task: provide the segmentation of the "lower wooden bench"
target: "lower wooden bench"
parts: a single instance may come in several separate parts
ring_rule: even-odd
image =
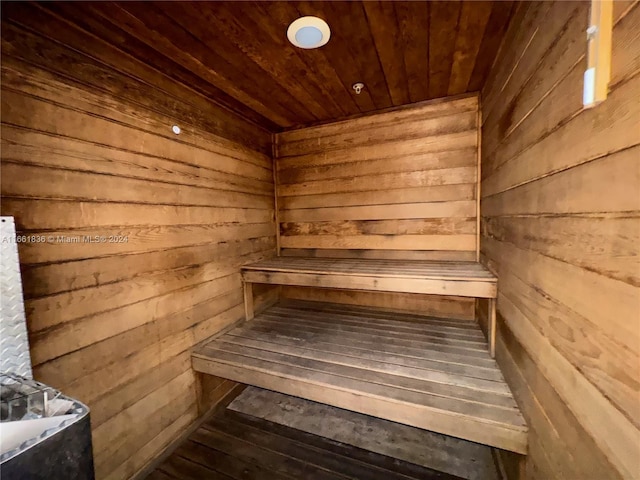
[[[476,262],[437,262],[367,259],[340,259],[320,258],[277,257],[241,267],[244,287],[246,318],[250,319],[254,317],[252,284],[257,283],[343,289],[410,293],[458,296],[489,299],[489,326],[488,330],[489,350],[492,358],[495,354],[495,345],[497,278],[484,266]]]
[[[316,302],[286,301],[269,308],[255,317],[216,338],[193,353],[192,362],[197,371],[405,424],[520,453],[527,453],[527,426],[495,361],[488,355],[486,339],[475,321],[442,319],[416,315],[384,312],[374,309]]]

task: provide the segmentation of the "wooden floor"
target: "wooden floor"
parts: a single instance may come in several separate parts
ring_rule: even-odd
[[[493,448],[468,441],[393,422],[316,402],[255,387],[249,386],[229,403],[228,409],[346,444],[433,470],[450,474],[468,480],[500,480]]]
[[[224,409],[201,427],[151,474],[147,478],[151,480],[217,480],[330,480],[337,479],[372,480],[376,479],[393,480],[454,480],[460,478],[451,475],[395,459],[251,416]]]
[[[407,314],[388,313],[366,308],[314,302],[292,301],[269,308],[250,321],[226,333],[194,352],[192,360],[195,370],[291,395],[520,453],[526,453],[527,427],[495,361],[489,356],[485,339],[476,323],[464,320],[441,319]]]

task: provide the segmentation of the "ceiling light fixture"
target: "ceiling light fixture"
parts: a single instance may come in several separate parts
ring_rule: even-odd
[[[318,48],[326,44],[330,38],[330,29],[327,23],[323,20],[317,17],[309,16],[305,16],[293,21],[288,28],[287,32],[287,36],[289,40],[294,46],[305,49],[311,49]]]

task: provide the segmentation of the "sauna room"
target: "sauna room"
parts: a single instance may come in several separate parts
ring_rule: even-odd
[[[621,480],[640,479],[640,5],[638,1],[236,1],[232,2],[1,2],[1,378],[0,467],[3,479],[138,480],[376,480]]]

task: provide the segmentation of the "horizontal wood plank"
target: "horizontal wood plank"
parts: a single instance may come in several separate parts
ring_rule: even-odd
[[[361,128],[352,132],[346,131],[328,136],[315,137],[313,130],[307,132],[307,139],[291,142],[285,133],[278,151],[283,158],[303,154],[326,152],[342,148],[346,145],[358,145],[379,144],[400,139],[408,139],[433,136],[443,133],[455,133],[467,131],[476,127],[476,118],[473,102],[468,102],[466,109],[457,111],[441,112],[437,115],[422,116],[414,115],[399,122],[392,125],[376,126],[378,128]]]
[[[358,145],[340,150],[336,150],[327,155],[321,153],[278,158],[277,168],[281,169],[301,167],[313,167],[372,160],[385,159],[391,160],[401,158],[405,155],[417,155],[454,150],[458,150],[477,147],[477,131],[473,129],[468,131],[459,133],[447,133],[416,139],[408,139],[385,143],[383,146],[377,145]]]
[[[255,320],[207,344],[193,355],[193,363],[196,370],[223,376],[294,395],[436,431],[523,452],[525,427],[508,390],[497,381],[466,380],[456,381],[456,375],[476,375],[467,369],[464,374],[445,373],[446,364],[440,364],[439,371],[425,372],[434,366],[429,361],[423,364],[426,370],[415,370],[398,362],[396,357],[381,353],[384,364],[377,366],[346,345],[323,352],[325,344],[337,341],[348,324],[360,324],[363,331],[375,336],[377,330],[367,327],[366,317],[360,318],[361,313],[348,310],[341,316],[339,305],[316,304],[317,313],[332,320],[328,322],[309,320],[313,312],[313,305],[306,302],[300,310],[290,303],[283,312],[276,306],[258,315]],[[294,319],[305,327],[304,346],[294,346],[301,333],[287,330],[287,319]],[[283,326],[276,336],[270,336],[259,326],[272,324],[271,317]],[[497,368],[482,347],[482,340],[478,345],[488,368]],[[468,322],[462,321],[461,330],[477,333]],[[454,340],[455,335],[449,340],[465,346],[464,340]],[[393,322],[393,316],[382,322]]]
[[[176,64],[165,58],[164,69],[134,59],[122,44],[109,44],[98,37],[110,20],[78,27],[70,22],[80,19],[76,8],[61,16],[50,12],[45,5],[15,5],[2,14],[2,215],[14,216],[19,234],[31,240],[18,243],[35,378],[85,402],[91,410],[96,477],[102,479],[133,478],[198,419],[203,407],[212,407],[235,382],[198,382],[189,362],[192,347],[243,318],[240,265],[275,254],[274,191],[270,132],[211,102],[211,90],[203,94],[201,81],[185,85],[174,78],[187,78]],[[272,299],[272,289],[257,289],[256,305]],[[171,131],[174,124],[182,128],[179,136]]]
[[[477,212],[478,97],[464,96],[353,120],[283,132],[277,135],[276,162],[278,220],[280,253],[289,256],[346,258],[447,259],[458,260],[475,259],[478,241]],[[323,288],[314,294],[309,282],[296,292],[299,297],[306,291],[316,299],[329,294],[330,283],[317,276],[315,286]],[[350,302],[375,302],[370,295],[350,296]],[[423,304],[426,309],[439,310],[438,301],[434,299]],[[385,294],[385,304],[399,306],[400,302]],[[462,302],[457,310],[463,312],[466,307]],[[370,11],[381,13],[373,5]]]
[[[285,236],[281,240],[281,247],[286,248],[313,248],[317,249],[330,248],[393,250],[454,250],[469,251],[475,249],[476,235],[433,235],[425,236],[396,234],[391,238],[385,235],[342,235],[307,235]]]
[[[391,188],[404,188],[471,183],[475,181],[476,167],[454,167],[452,168],[402,173],[395,173],[346,178],[330,179],[306,182],[298,184],[286,184],[278,186],[278,195],[283,196],[307,195],[329,193],[366,191]]]
[[[474,198],[475,184],[461,184],[459,185],[450,185],[408,188],[390,189],[383,191],[377,191],[354,193],[333,193],[287,197],[278,197],[279,207],[283,210],[303,209],[366,205],[387,205],[391,204],[435,202],[470,200]]]
[[[242,276],[244,281],[252,283],[265,283],[279,285],[314,286],[322,288],[340,288],[362,290],[379,290],[388,292],[415,293],[472,297],[494,298],[496,294],[496,287],[485,282],[454,280],[427,280],[405,279],[392,279],[368,276],[330,277],[318,274],[273,273],[248,272]]]
[[[640,469],[636,446],[640,437],[637,376],[640,353],[640,298],[638,294],[638,224],[640,171],[638,167],[638,90],[640,59],[640,3],[613,1],[612,64],[607,100],[594,109],[584,109],[574,86],[581,83],[587,62],[584,46],[584,29],[589,20],[589,3],[576,2],[531,3],[520,7],[505,36],[505,42],[483,91],[481,243],[482,260],[499,276],[497,358],[530,426],[530,448],[523,474],[528,478],[633,478]]]
[[[356,291],[352,290],[326,289],[321,290],[310,287],[298,287],[282,286],[281,297],[301,300],[306,299],[314,301],[325,301],[347,305],[368,305],[375,308],[385,310],[416,312],[425,315],[471,320],[475,319],[475,299],[468,298],[413,294]]]
[[[292,257],[319,257],[321,258],[372,259],[403,260],[434,261],[450,260],[455,261],[475,261],[475,252],[437,251],[426,251],[404,250],[393,251],[377,250],[332,249],[324,249],[320,250],[312,249],[281,249],[281,256]]]
[[[278,176],[280,184],[293,184],[303,182],[321,180],[325,178],[342,178],[357,175],[363,175],[363,172],[376,172],[376,174],[403,172],[413,172],[433,169],[450,168],[473,165],[477,159],[477,152],[473,147],[462,150],[455,150],[417,155],[407,155],[392,162],[387,159],[364,161],[318,167],[304,167],[284,169],[279,169]]]
[[[280,221],[287,222],[306,222],[352,220],[395,220],[429,218],[443,218],[458,217],[469,218],[474,216],[475,202],[467,200],[462,201],[418,203],[381,205],[320,208],[283,210],[280,215]]]
[[[289,273],[304,273],[349,276],[374,276],[384,278],[411,278],[418,279],[483,281],[493,284],[497,283],[496,277],[485,267],[476,262],[410,262],[404,261],[352,259],[337,260],[317,258],[292,258],[276,257],[243,266],[243,273],[247,273],[252,271],[263,272],[267,271]]]
[[[366,220],[362,221],[352,220],[313,222],[281,222],[280,234],[284,236],[311,235],[351,235],[362,234],[385,235],[393,234],[406,235],[435,234],[470,234],[475,233],[476,223],[473,218],[461,218],[451,217],[449,218],[393,220]]]

